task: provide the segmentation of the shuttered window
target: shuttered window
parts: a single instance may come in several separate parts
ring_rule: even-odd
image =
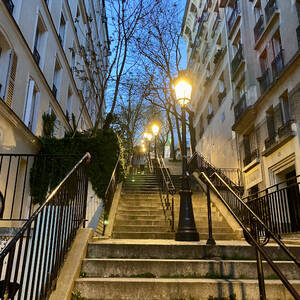
[[[11,53],[11,57],[10,70],[8,78],[8,85],[6,97],[6,103],[10,108],[12,105],[13,97],[15,82],[16,73],[17,65],[17,57],[13,50]]]

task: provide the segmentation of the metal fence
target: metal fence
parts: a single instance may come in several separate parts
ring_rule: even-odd
[[[90,159],[90,155],[86,154],[73,168],[50,194],[45,201],[32,215],[17,234],[0,254],[0,299],[46,299],[55,285],[59,271],[63,263],[65,255],[69,249],[79,227],[84,225],[86,208],[87,186],[88,182],[87,171],[87,164]]]

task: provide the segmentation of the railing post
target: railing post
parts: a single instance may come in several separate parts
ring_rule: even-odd
[[[207,188],[207,201],[208,219],[208,230],[209,236],[206,244],[209,245],[215,245],[216,243],[213,237],[212,232],[212,224],[211,209],[210,192],[210,188],[208,183],[206,184]]]
[[[257,247],[255,247],[256,254],[257,266],[258,281],[259,285],[260,300],[266,300],[265,284],[264,280],[263,267],[261,253],[259,252]]]

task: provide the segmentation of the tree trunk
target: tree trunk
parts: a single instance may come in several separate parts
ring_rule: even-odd
[[[169,128],[171,135],[171,139],[170,152],[170,156],[172,160],[176,160],[176,154],[175,150],[174,137],[173,126],[169,111],[167,111],[167,118],[169,126]],[[169,108],[170,110],[170,107]]]

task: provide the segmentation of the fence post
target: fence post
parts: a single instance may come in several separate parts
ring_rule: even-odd
[[[207,188],[207,201],[208,219],[208,230],[209,236],[206,244],[211,245],[215,245],[216,243],[213,237],[212,232],[212,224],[211,209],[210,192],[210,188],[208,183],[206,184]]]

